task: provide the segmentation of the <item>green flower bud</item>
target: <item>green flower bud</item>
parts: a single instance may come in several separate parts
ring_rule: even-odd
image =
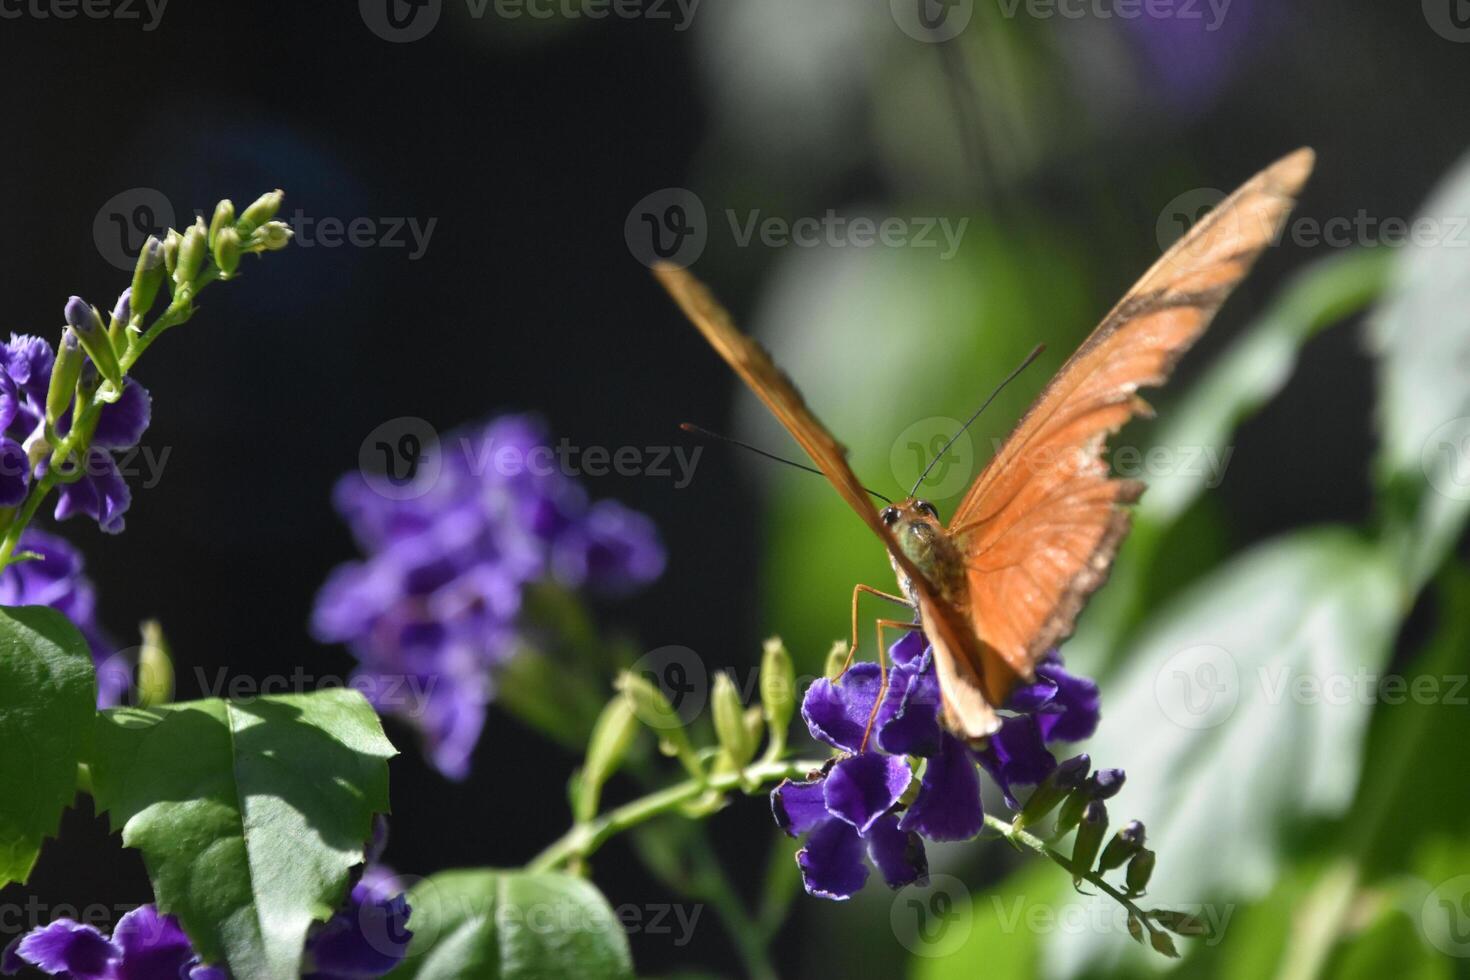
[[[1015,823],[1016,828],[1033,825],[1043,820],[1070,794],[1082,785],[1090,768],[1090,756],[1082,754],[1063,761],[1049,773],[1028,799]]]
[[[630,672],[623,672],[614,686],[626,696],[638,720],[658,735],[660,751],[669,756],[677,756],[689,773],[697,778],[703,778],[703,772],[684,728],[684,724],[662,691],[647,679]]]
[[[1064,834],[1075,828],[1081,820],[1085,808],[1092,798],[1085,785],[1068,795],[1062,805],[1056,821],[1056,831],[1058,835]]]
[[[160,624],[153,619],[142,623],[142,645],[140,651],[138,681],[139,705],[146,708],[170,703],[173,699],[175,686],[174,669],[167,642]]]
[[[181,242],[181,235],[175,229],[169,229],[163,241],[162,251],[164,266],[169,276],[173,277],[177,267],[179,250]]]
[[[630,697],[620,694],[611,699],[600,714],[590,737],[585,761],[574,796],[574,814],[579,821],[589,820],[596,814],[602,786],[623,763],[638,729],[638,720]]]
[[[735,768],[739,769],[748,764],[754,756],[758,743],[750,736],[744,720],[745,709],[734,683],[728,674],[721,672],[715,676],[711,697],[715,731],[720,745]]]
[[[784,747],[787,731],[796,709],[795,673],[792,659],[780,638],[767,639],[764,645],[760,678],[760,689],[763,713],[772,744]]]
[[[208,240],[207,229],[201,217],[184,232],[178,251],[176,266],[173,272],[173,277],[176,287],[183,288],[190,287],[201,272],[208,253]]]
[[[144,244],[135,267],[130,294],[130,307],[132,319],[146,315],[152,307],[165,274],[163,255],[163,244],[155,236],[150,236]]]
[[[46,419],[53,427],[57,420],[71,404],[85,359],[81,349],[79,339],[74,329],[67,327],[59,344],[46,399]]]
[[[1086,873],[1090,871],[1099,854],[1107,827],[1107,819],[1106,806],[1102,801],[1092,800],[1085,807],[1080,825],[1077,832],[1071,858],[1074,886],[1080,884]]]
[[[838,640],[834,643],[826,659],[824,671],[824,675],[828,680],[835,681],[842,673],[845,668],[848,658],[849,646],[847,642]]]
[[[1117,832],[1104,849],[1098,864],[1098,871],[1106,873],[1122,866],[1134,856],[1143,846],[1145,838],[1144,824],[1136,820],[1130,822]]]
[[[247,250],[252,252],[273,251],[284,249],[289,243],[294,234],[286,222],[276,221],[270,221],[258,229],[251,235]]]
[[[1178,958],[1179,954],[1172,939],[1166,932],[1156,931],[1150,933],[1150,942],[1155,951],[1170,958]]]
[[[122,375],[117,356],[98,311],[79,297],[72,295],[64,309],[64,318],[103,377],[121,389]]]
[[[258,197],[241,215],[236,226],[242,236],[246,236],[275,217],[278,212],[284,197],[284,192],[278,189]]]
[[[220,231],[227,227],[233,228],[236,216],[233,204],[230,200],[226,199],[219,202],[212,217],[208,230],[208,242],[210,246],[214,247]]]
[[[232,227],[224,227],[212,240],[214,262],[220,271],[222,280],[230,280],[238,267],[242,253],[242,247],[239,233]]]
[[[1145,892],[1155,866],[1155,852],[1143,847],[1129,862],[1126,873],[1126,884],[1130,895],[1139,895]]]
[[[1130,936],[1140,944],[1145,944],[1145,929],[1143,923],[1136,915],[1130,912],[1127,918],[1127,926]]]

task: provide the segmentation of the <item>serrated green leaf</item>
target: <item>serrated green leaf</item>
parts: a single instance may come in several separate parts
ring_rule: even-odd
[[[82,760],[91,732],[96,699],[95,673],[87,642],[65,616],[47,607],[0,608],[0,885],[27,879],[36,861],[43,838],[55,832],[62,811],[75,795],[78,763]]]
[[[557,980],[574,977],[584,980],[632,980],[631,956],[623,927],[597,888],[582,878],[559,873],[532,873],[478,869],[443,872],[421,882],[409,892],[414,937],[406,961],[389,976],[394,980]]]
[[[311,923],[328,917],[344,896],[350,868],[361,862],[374,813],[388,811],[387,759],[394,754],[374,712],[360,694],[341,688],[308,694],[266,697],[244,704],[214,699],[143,709],[117,709],[99,715],[92,767],[94,794],[126,845],[142,851],[160,910],[177,916],[206,961],[226,960],[235,976],[272,980],[297,977],[304,938]]]

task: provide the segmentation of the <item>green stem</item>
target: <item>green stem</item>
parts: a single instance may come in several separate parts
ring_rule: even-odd
[[[1008,822],[990,814],[984,814],[984,820],[986,825],[1013,843],[1051,860],[1074,877],[1086,881],[1118,903],[1136,918],[1152,934],[1160,931],[1153,923],[1147,913],[1136,905],[1129,896],[1106,881],[1101,873],[1091,869],[1080,871],[1075,868],[1070,858],[1053,848],[1040,838]]]
[[[789,778],[800,778],[825,764],[825,760],[766,761],[749,767],[743,772],[710,776],[702,781],[690,779],[622,805],[593,820],[576,825],[529,862],[526,867],[528,871],[541,872],[555,869],[571,861],[587,858],[614,836],[663,814],[669,813],[711,791],[724,792],[743,788],[748,783],[756,786]]]

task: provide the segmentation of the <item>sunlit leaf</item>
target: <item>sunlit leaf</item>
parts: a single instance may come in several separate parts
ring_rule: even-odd
[[[66,617],[48,607],[0,608],[0,885],[26,879],[35,863],[43,838],[56,830],[62,811],[75,795],[78,766],[90,737],[96,697],[95,671],[86,641]]]
[[[328,918],[345,894],[350,868],[362,862],[373,814],[388,811],[387,759],[394,754],[370,705],[356,691],[332,689],[305,695],[270,696],[245,704],[206,699],[149,709],[116,709],[99,715],[92,769],[95,798],[127,846],[141,850],[160,910],[177,916],[206,961],[226,960],[235,976],[273,980],[297,977],[304,939],[311,922]]]

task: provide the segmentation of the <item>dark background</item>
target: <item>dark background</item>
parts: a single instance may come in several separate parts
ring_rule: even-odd
[[[5,327],[55,338],[67,296],[75,292],[106,308],[129,278],[102,258],[91,231],[103,202],[133,187],[160,189],[186,225],[188,211],[282,186],[286,215],[438,219],[424,256],[411,262],[406,248],[300,247],[247,264],[243,281],[209,289],[198,317],[151,351],[138,376],[155,397],[147,447],[171,452],[157,487],[135,486],[127,533],[109,538],[78,521],[61,529],[85,551],[106,627],[127,646],[137,620],[158,616],[172,641],[182,698],[202,694],[196,673],[347,675],[350,657],[312,643],[305,630],[313,595],[327,572],[354,549],[327,496],[371,429],[398,416],[423,416],[442,430],[506,409],[539,409],[557,434],[582,445],[669,445],[686,418],[729,429],[734,380],[671,309],[624,243],[624,220],[635,201],[664,186],[700,187],[701,173],[759,165],[758,149],[731,145],[711,108],[691,32],[644,20],[581,22],[543,31],[469,20],[460,0],[447,0],[441,25],[422,42],[390,45],[367,30],[354,3],[209,4],[174,0],[152,33],[133,20],[0,19],[4,152],[0,154]],[[1092,288],[1099,314],[1155,256],[1154,216],[1179,187],[1151,184],[1163,161],[1227,188],[1295,145],[1314,144],[1322,161],[1302,213],[1409,215],[1465,147],[1463,105],[1469,49],[1428,31],[1418,3],[1276,3],[1271,24],[1236,44],[1243,67],[1187,114],[1127,106],[1096,139],[1033,170],[1018,190],[1079,244],[1107,241]],[[600,611],[606,625],[635,633],[646,648],[680,643],[730,663],[749,662],[760,638],[759,502],[744,461],[710,449],[691,488],[675,491],[666,480],[606,477],[590,487],[653,515],[667,539],[671,572],[644,596]],[[1371,377],[1355,331],[1337,330],[1310,346],[1296,383],[1241,432],[1223,503],[1242,542],[1309,521],[1362,518],[1366,511]],[[389,728],[406,753],[394,763],[394,867],[416,875],[461,865],[517,866],[566,825],[564,783],[574,759],[493,711],[470,783],[451,785],[421,762],[404,728]],[[139,860],[82,807],[13,902],[134,904],[150,898]],[[884,196],[891,178],[860,145],[840,147],[844,165],[768,191],[797,214]],[[716,819],[717,838],[746,886],[758,879],[770,833],[754,800]],[[731,956],[718,927],[705,924],[685,951],[634,936],[639,969],[654,972],[684,963],[727,969]],[[700,266],[738,313],[746,312],[774,254],[756,246]],[[618,844],[597,861],[598,881],[613,903],[657,901],[659,892]],[[1255,307],[1288,270],[1290,259],[1272,254],[1248,289]],[[802,901],[782,939],[783,960],[800,960]],[[846,612],[828,609],[835,636]]]

